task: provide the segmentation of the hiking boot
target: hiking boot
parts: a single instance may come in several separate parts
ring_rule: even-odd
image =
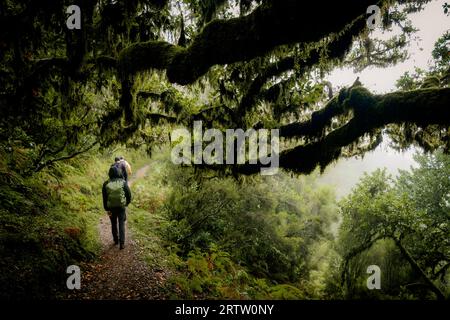
[[[120,248],[121,250],[124,249],[124,244],[120,244]]]

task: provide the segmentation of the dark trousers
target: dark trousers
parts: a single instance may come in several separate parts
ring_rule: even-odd
[[[124,223],[126,219],[126,208],[113,208],[115,209],[111,209],[111,214],[112,213],[110,217],[112,229],[112,232],[113,238],[115,242],[119,241],[122,246],[125,242],[125,225]],[[118,233],[119,230],[119,235]]]

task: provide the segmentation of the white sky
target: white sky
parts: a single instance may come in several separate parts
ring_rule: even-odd
[[[428,69],[431,58],[431,53],[437,39],[443,35],[445,31],[450,29],[450,17],[445,15],[443,11],[443,4],[447,1],[443,0],[436,0],[426,5],[423,11],[410,15],[414,27],[420,30],[415,34],[420,38],[419,42],[413,41],[408,49],[410,56],[407,60],[392,67],[384,68],[368,68],[360,73],[355,74],[352,69],[346,68],[333,71],[327,79],[335,86],[350,86],[358,76],[365,87],[376,93],[383,93],[390,92],[395,90],[395,84],[402,74],[407,71],[414,72],[415,66],[424,69]],[[383,34],[379,31],[375,31],[373,35],[377,37],[387,38],[392,35],[396,34],[395,31]]]
[[[383,93],[395,91],[395,83],[405,71],[414,72],[415,67],[429,69],[431,58],[431,53],[437,39],[450,29],[450,17],[444,14],[442,6],[446,1],[437,0],[426,5],[424,11],[410,15],[413,26],[419,30],[416,35],[420,38],[418,42],[414,41],[407,50],[411,56],[404,62],[388,68],[370,68],[356,74],[349,68],[335,70],[329,75],[328,79],[335,87],[350,86],[358,76],[365,87],[376,93]],[[414,147],[405,152],[398,152],[388,147],[384,141],[383,144],[373,151],[368,153],[362,158],[339,159],[335,164],[329,166],[319,180],[319,183],[330,184],[336,187],[336,193],[339,198],[346,195],[354,186],[365,171],[371,172],[378,168],[386,167],[389,173],[395,175],[398,169],[408,169],[415,164],[413,159]],[[375,36],[379,36],[382,32],[376,32]]]

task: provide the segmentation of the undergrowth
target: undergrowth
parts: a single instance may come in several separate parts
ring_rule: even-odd
[[[120,154],[121,149],[102,153],[93,152],[65,161],[53,163],[52,167],[30,176],[23,176],[11,169],[6,154],[0,154],[0,257],[0,284],[2,288],[0,292],[0,299],[47,299],[62,298],[66,292],[67,266],[96,258],[100,249],[98,230],[98,221],[103,212],[101,194],[102,183],[107,177],[107,171],[116,153]],[[141,152],[128,152],[123,155],[132,162],[146,162]]]

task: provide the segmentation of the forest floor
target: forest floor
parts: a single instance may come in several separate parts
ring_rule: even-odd
[[[101,245],[101,255],[97,261],[80,264],[81,274],[81,289],[69,294],[67,299],[86,299],[99,300],[106,299],[110,300],[145,299],[166,299],[163,288],[167,277],[166,271],[161,269],[153,269],[144,261],[139,247],[135,240],[133,240],[133,235],[126,220],[126,231],[125,248],[121,251],[118,245],[114,245],[111,233],[111,224],[108,216],[106,213],[101,218],[98,226]],[[138,169],[129,182],[130,188],[136,180],[144,177],[149,167],[148,165]]]

